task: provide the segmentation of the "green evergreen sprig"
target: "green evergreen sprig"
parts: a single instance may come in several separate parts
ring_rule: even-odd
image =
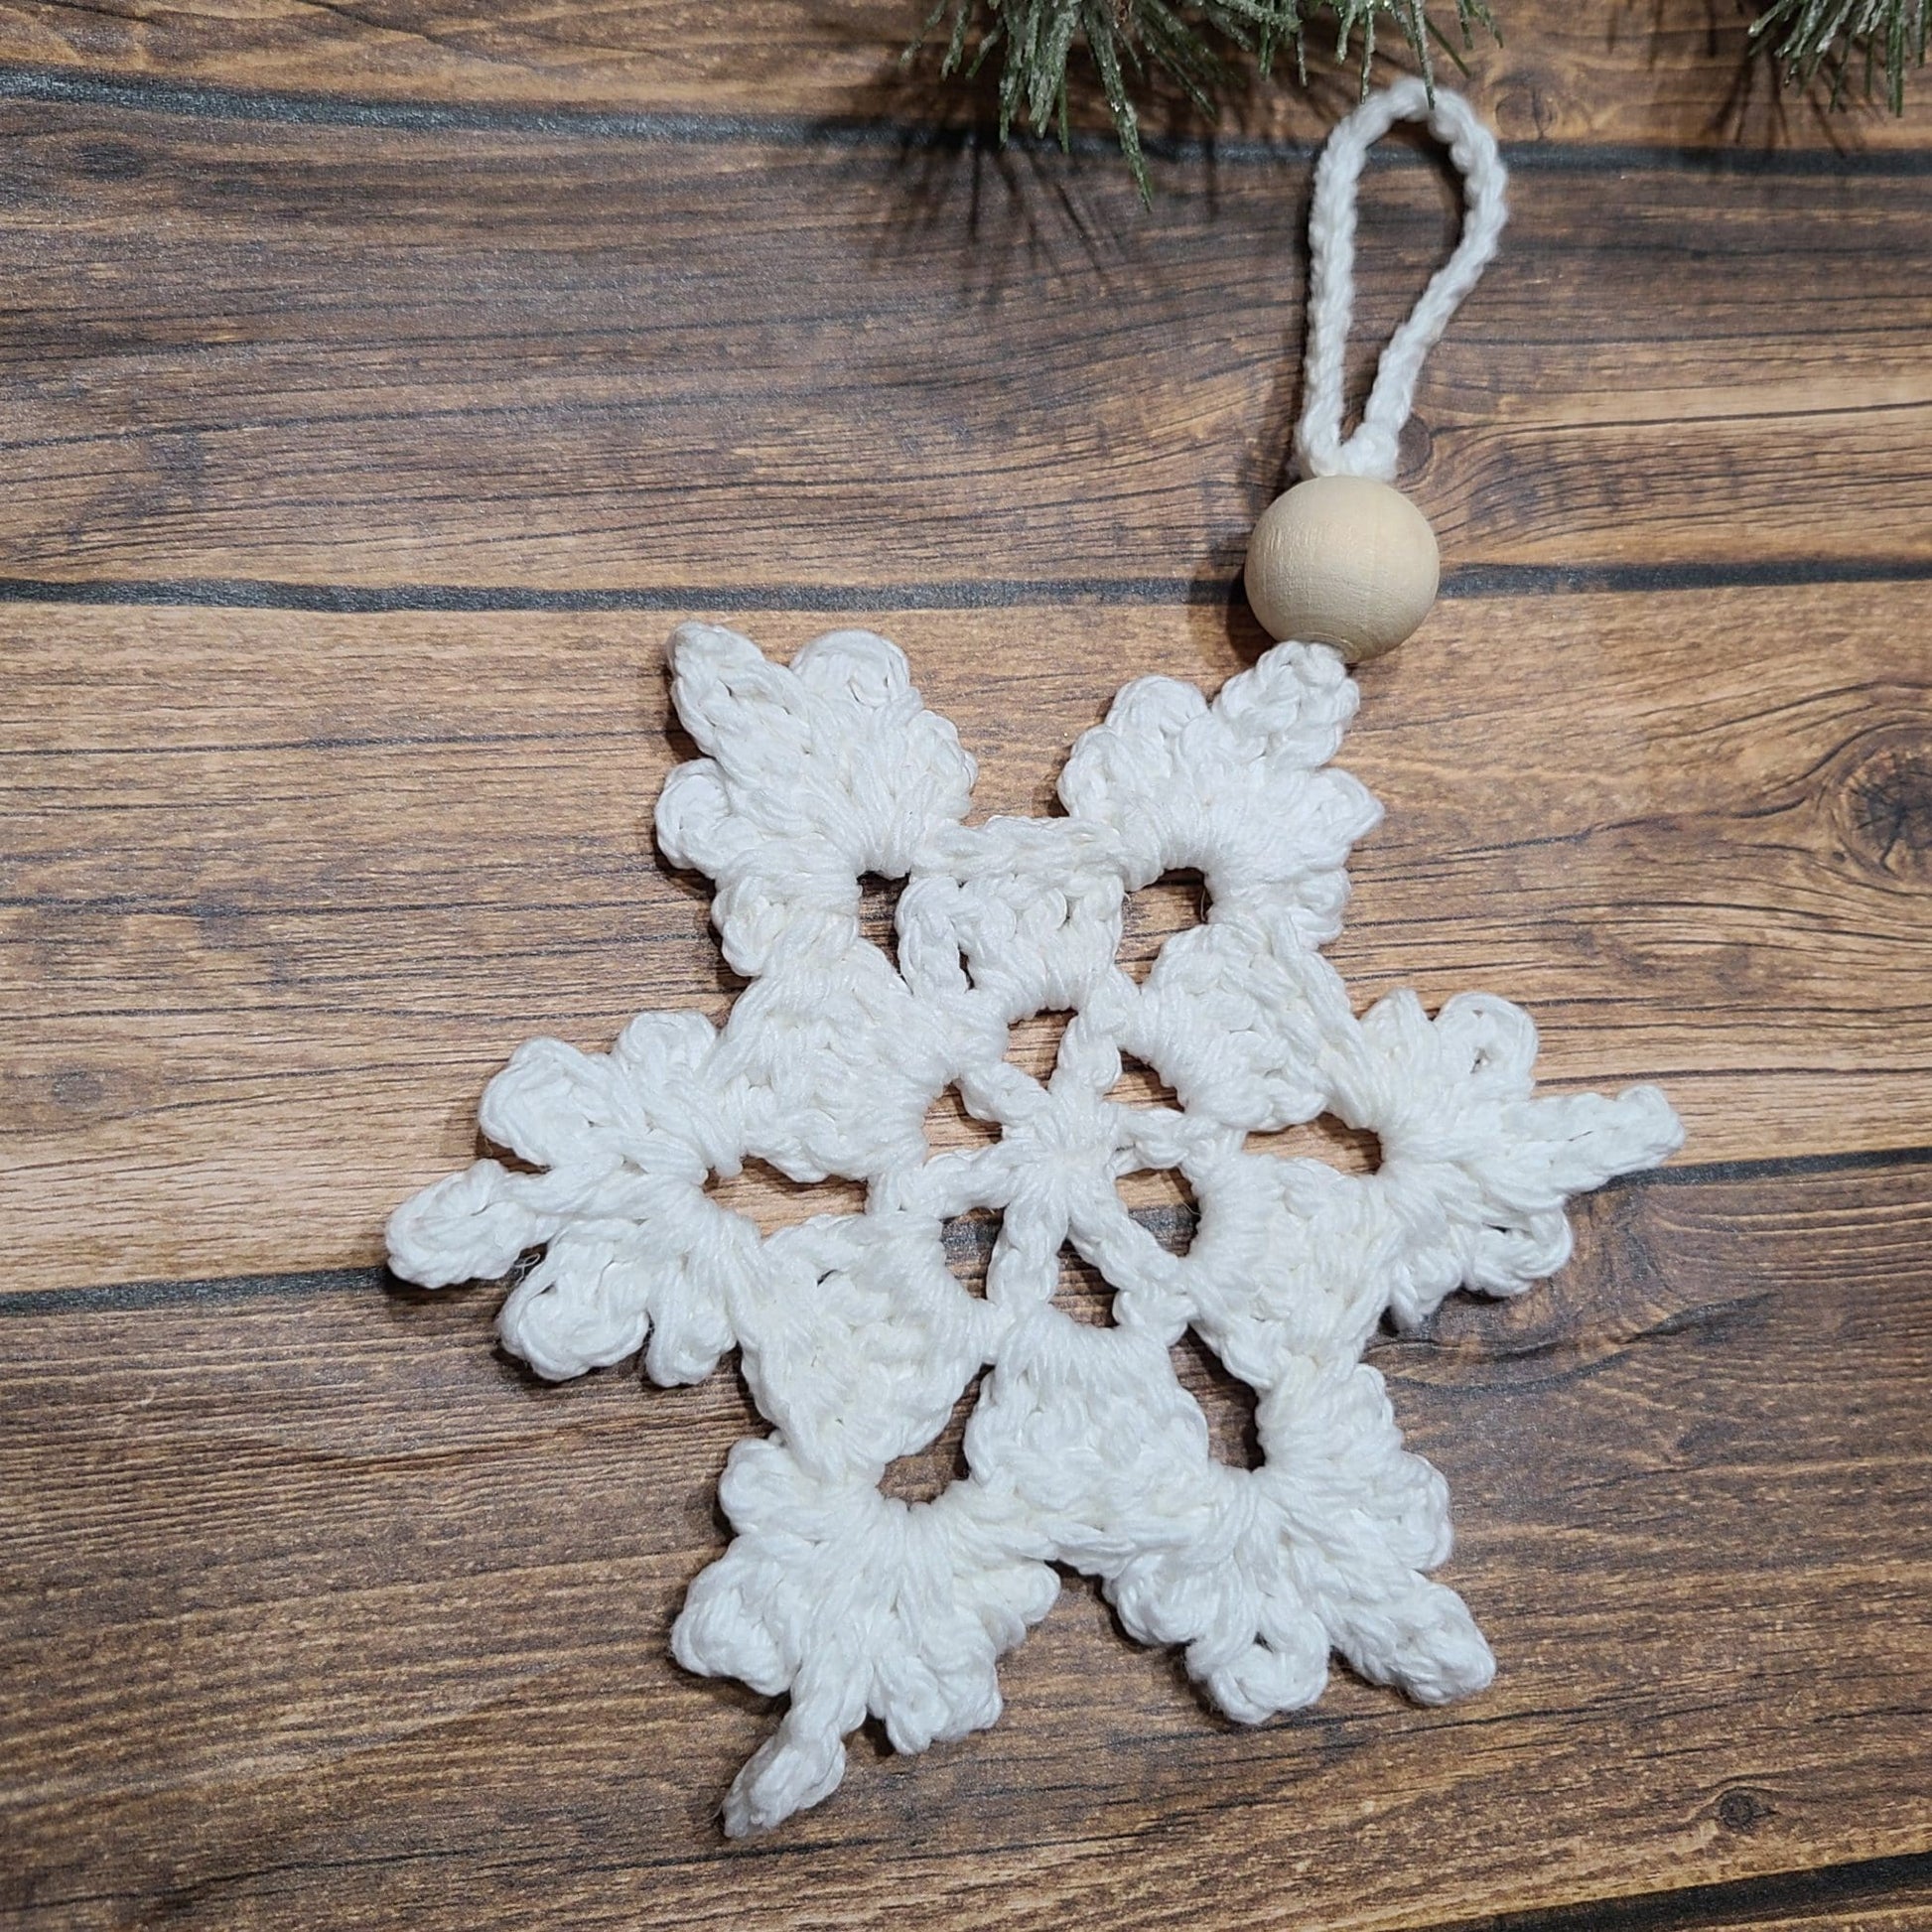
[[[1773,0],[1751,27],[1752,48],[1767,46],[1788,82],[1807,86],[1823,70],[1829,77],[1833,105],[1843,105],[1853,67],[1863,65],[1863,91],[1868,98],[1881,66],[1891,111],[1902,114],[1907,66],[1925,66],[1932,7],[1927,0]]]
[[[1298,79],[1307,83],[1309,37],[1332,25],[1334,64],[1355,69],[1365,94],[1380,32],[1391,25],[1433,84],[1435,52],[1445,51],[1459,69],[1479,27],[1500,44],[1501,34],[1486,0],[1452,0],[1454,40],[1438,20],[1439,0],[935,0],[907,60],[947,24],[941,73],[974,76],[998,54],[998,129],[1003,142],[1017,125],[1069,142],[1068,66],[1078,46],[1092,58],[1118,138],[1145,199],[1150,191],[1134,95],[1156,75],[1165,75],[1210,123],[1232,76],[1231,55],[1251,58],[1265,78],[1284,52],[1292,50]],[[1805,87],[1824,72],[1834,105],[1844,105],[1852,72],[1862,63],[1866,95],[1881,70],[1891,111],[1902,114],[1907,68],[1926,63],[1932,0],[1769,0],[1749,31],[1752,50],[1767,49],[1787,83]]]
[[[995,52],[1003,52],[998,84],[999,132],[1004,142],[1016,124],[1069,141],[1067,68],[1075,46],[1084,44],[1094,63],[1118,137],[1145,198],[1150,192],[1132,90],[1156,73],[1169,77],[1209,122],[1217,117],[1216,97],[1230,80],[1229,53],[1251,57],[1265,78],[1285,50],[1292,50],[1298,78],[1307,83],[1307,39],[1318,24],[1333,23],[1335,64],[1357,67],[1365,94],[1381,24],[1391,22],[1432,83],[1435,49],[1442,48],[1459,69],[1478,25],[1501,43],[1487,0],[1451,0],[1459,47],[1445,34],[1427,0],[935,0],[908,59],[951,17],[940,72],[976,75]]]

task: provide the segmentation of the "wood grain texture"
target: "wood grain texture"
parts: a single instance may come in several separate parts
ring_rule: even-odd
[[[68,583],[207,579],[384,588],[438,586],[828,596],[921,586],[1055,599],[1084,584],[1173,597],[1233,580],[1254,518],[1280,485],[1296,398],[1305,165],[1166,163],[1151,214],[1111,162],[827,142],[777,144],[278,123],[0,100],[0,269],[15,316],[0,345],[0,547],[10,576]],[[1923,350],[1932,263],[1932,174],[1873,181],[1816,169],[1764,173],[1636,162],[1616,169],[1519,168],[1509,244],[1426,370],[1401,482],[1435,522],[1449,569],[1932,572],[1932,379]],[[1382,341],[1448,243],[1453,204],[1435,169],[1397,162],[1371,171],[1359,339]]]
[[[486,1293],[402,1297],[350,1276],[178,1298],[47,1298],[0,1316],[0,1541],[10,1606],[1,1700],[4,1905],[18,1926],[601,1926],[1223,1924],[1406,1927],[1912,1854],[1926,1845],[1927,1373],[1932,1372],[1932,1169],[1911,1164],[1614,1188],[1583,1208],[1579,1259],[1558,1283],[1507,1309],[1452,1302],[1431,1336],[1376,1349],[1404,1425],[1451,1481],[1461,1541],[1451,1569],[1500,1652],[1498,1686],[1471,1705],[1433,1714],[1346,1680],[1317,1711],[1248,1733],[1204,1714],[1170,1658],[1128,1646],[1079,1584],[1003,1671],[1010,1710],[993,1732],[901,1761],[862,1737],[844,1790],[769,1842],[728,1849],[713,1823],[718,1792],[771,1717],[763,1700],[679,1675],[663,1658],[664,1629],[689,1577],[722,1546],[709,1489],[727,1446],[754,1423],[735,1381],[642,1393],[626,1371],[543,1389],[491,1353]]]
[[[1428,369],[1402,478],[1442,535],[1451,591],[1415,642],[1370,671],[1344,760],[1385,797],[1336,958],[1357,996],[1488,986],[1533,1009],[1559,1086],[1660,1077],[1691,1123],[1685,1166],[1585,1203],[1573,1268],[1511,1309],[1452,1302],[1428,1336],[1376,1347],[1404,1425],[1454,1487],[1460,1587],[1499,1649],[1498,1688],[1442,1714],[1342,1680],[1319,1711],[1248,1734],[1220,1723],[1078,1583],[1003,1673],[1011,1710],[994,1732],[903,1762],[866,1732],[840,1796],[759,1846],[725,1847],[715,1804],[773,1708],[671,1667],[663,1637],[686,1583],[724,1545],[710,1490],[729,1442],[759,1426],[737,1379],[645,1392],[626,1371],[545,1389],[491,1349],[492,1293],[400,1294],[372,1269],[387,1207],[472,1152],[480,1085],[535,1030],[601,1047],[639,1006],[728,1006],[701,883],[654,860],[649,812],[672,761],[660,640],[679,615],[720,612],[781,651],[837,621],[889,629],[981,760],[979,810],[1044,810],[1065,748],[1135,674],[1224,679],[1261,641],[1229,595],[1252,518],[1278,487],[1296,394],[1309,151],[1345,94],[1258,92],[1211,147],[1172,151],[1144,216],[1112,156],[987,152],[977,102],[897,68],[900,1],[496,0],[0,0],[0,1925],[248,1928],[1327,1926],[1468,1932],[1915,1932],[1932,1925],[1927,1372],[1932,1372],[1932,123],[1772,101],[1729,4],[1518,1],[1472,83],[1515,168],[1508,246]],[[1448,183],[1393,147],[1366,182],[1360,340],[1384,338],[1450,233]],[[1175,1356],[1227,1460],[1250,1452],[1253,1405],[1202,1349]],[[754,1173],[720,1194],[767,1226],[853,1200]],[[1129,907],[1130,971],[1198,906],[1178,881]],[[917,1501],[958,1472],[964,1410],[888,1487]],[[1185,1242],[1187,1202],[1137,1180],[1128,1200],[1162,1240]],[[1291,1149],[1358,1169],[1373,1150],[1317,1122]],[[956,1270],[983,1268],[987,1218],[948,1231]],[[1106,1286],[1068,1267],[1061,1306],[1097,1317]],[[1058,1022],[1037,1016],[1012,1053],[1047,1064]],[[977,1131],[942,1095],[934,1144]]]
[[[1920,1932],[1932,1915],[1932,1855],[1868,1860],[1725,1884],[1693,1885],[1549,1910],[1496,1913],[1429,1928],[1427,1932]],[[1741,1803],[1732,1816],[1742,1817]]]
[[[671,728],[660,646],[669,614],[353,616],[11,606],[0,610],[0,651],[10,665],[0,822],[10,900],[0,938],[0,1002],[13,1016],[0,1114],[0,1204],[10,1232],[0,1282],[11,1288],[375,1262],[387,1209],[417,1184],[472,1158],[480,1087],[522,1037],[547,1031],[600,1050],[640,1007],[729,1007],[702,880],[664,872],[650,845],[650,813],[665,770],[692,748]],[[1526,1003],[1542,1027],[1545,1076],[1563,1085],[1662,1078],[1689,1122],[1691,1160],[1932,1144],[1932,1005],[1925,968],[1931,875],[1932,703],[1919,585],[1868,586],[1850,607],[1836,588],[1445,602],[1412,645],[1363,672],[1364,708],[1342,758],[1392,808],[1358,853],[1349,924],[1332,953],[1359,1003],[1406,983],[1432,1001],[1479,985]],[[876,613],[980,760],[978,811],[1045,810],[1064,752],[1129,677],[1161,671],[1218,684],[1261,642],[1216,610],[1069,609]],[[1152,892],[1130,906],[1129,957],[1195,915],[1186,900]],[[826,621],[794,611],[733,620],[787,652]]]
[[[931,58],[904,69],[899,58],[925,10],[913,0],[844,0],[837,6],[746,0],[727,9],[692,0],[614,0],[590,9],[543,0],[380,0],[376,5],[320,7],[282,0],[11,0],[0,8],[0,61],[55,74],[436,104],[474,109],[934,120],[993,119],[988,91],[937,85]],[[1468,56],[1468,92],[1506,141],[1684,144],[1737,150],[1912,151],[1922,137],[1916,126],[1856,100],[1852,111],[1828,112],[1825,88],[1780,93],[1767,63],[1748,54],[1749,10],[1729,0],[1620,0],[1585,9],[1557,0],[1511,0],[1497,9],[1506,44],[1479,40]],[[1229,99],[1224,126],[1248,134],[1317,139],[1352,96],[1353,82],[1316,60],[1310,88],[1262,83]],[[1079,125],[1098,128],[1107,120],[1098,92],[1076,65],[1071,108]],[[1153,132],[1198,133],[1180,105],[1154,102],[1147,117]],[[1408,65],[1399,46],[1386,73]]]

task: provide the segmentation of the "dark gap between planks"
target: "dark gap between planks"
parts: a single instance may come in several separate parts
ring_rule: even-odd
[[[825,611],[993,609],[1064,604],[1215,607],[1235,602],[1235,585],[1180,579],[1000,579],[861,585],[688,585],[572,589],[445,584],[371,587],[241,579],[82,580],[0,578],[0,603],[284,610],[348,615],[420,612]],[[1932,558],[1864,561],[1828,559],[1564,568],[1495,564],[1445,571],[1439,594],[1446,599],[1654,593],[1813,585],[1932,581]]]
[[[372,1292],[390,1279],[383,1267],[348,1267],[264,1275],[146,1281],[48,1290],[0,1291],[0,1316],[140,1311],[200,1302],[213,1304],[275,1298],[300,1299],[336,1292]],[[1680,1165],[1613,1178],[1595,1192],[1603,1193],[1932,1166],[1932,1147],[1913,1148]],[[1175,1206],[1130,1209],[1131,1216],[1159,1239],[1174,1235],[1180,1222],[1192,1222],[1192,1212]],[[989,1216],[983,1229],[966,1216],[948,1223],[948,1246],[977,1240],[990,1247],[996,1222]]]
[[[993,128],[979,123],[941,124],[892,118],[600,110],[565,106],[533,108],[330,94],[307,90],[251,90],[207,84],[18,67],[0,69],[0,99],[118,108],[184,117],[422,131],[469,130],[659,144],[956,149],[1001,145]],[[1900,150],[1849,153],[1834,149],[1690,148],[1675,144],[1503,142],[1500,149],[1511,170],[1612,175],[1635,168],[1715,175],[1898,177],[1932,175],[1932,150]],[[1312,162],[1315,143],[1217,136],[1165,136],[1143,130],[1140,146],[1158,162],[1204,160],[1236,166]],[[1066,147],[1075,155],[1117,156],[1111,132],[1072,131]],[[1060,151],[1059,139],[1015,129],[1004,144],[1019,152],[1050,154]],[[1421,150],[1394,145],[1376,156],[1377,166],[1432,166]]]

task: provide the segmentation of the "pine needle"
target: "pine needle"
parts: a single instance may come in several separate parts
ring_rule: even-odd
[[[905,58],[909,61],[944,24],[947,33],[940,73],[974,75],[996,51],[1004,50],[998,85],[999,131],[1003,142],[1017,125],[1070,142],[1067,68],[1082,45],[1094,64],[1117,135],[1144,200],[1152,198],[1134,96],[1154,72],[1165,76],[1209,121],[1233,77],[1230,54],[1250,58],[1265,78],[1283,50],[1292,50],[1297,80],[1307,83],[1309,31],[1319,21],[1333,27],[1333,63],[1355,70],[1361,92],[1367,94],[1379,26],[1392,25],[1433,87],[1437,50],[1462,69],[1478,28],[1500,45],[1501,33],[1487,0],[1452,0],[1452,40],[1432,10],[1444,0],[935,0],[923,28]],[[1806,87],[1823,72],[1834,104],[1843,106],[1853,64],[1862,65],[1866,95],[1881,69],[1891,110],[1902,114],[1906,69],[1926,63],[1932,0],[1769,0],[1751,28],[1751,48],[1768,46],[1786,83]]]
[[[1906,68],[1926,64],[1932,0],[1772,0],[1750,29],[1753,48],[1767,44],[1787,83],[1808,86],[1821,71],[1828,77],[1833,105],[1844,105],[1847,77],[1855,59],[1863,66],[1863,94],[1871,97],[1875,70],[1882,66],[1891,112],[1903,113]]]
[[[1335,61],[1356,69],[1362,93],[1367,93],[1379,22],[1392,22],[1424,72],[1433,79],[1433,49],[1442,48],[1460,67],[1478,26],[1501,43],[1487,0],[1451,0],[1458,50],[1429,11],[1429,0],[935,0],[908,60],[944,25],[947,38],[940,72],[973,75],[997,49],[1005,49],[997,93],[1001,139],[1017,125],[1068,141],[1067,69],[1076,47],[1084,45],[1099,78],[1118,138],[1144,199],[1151,196],[1133,94],[1156,71],[1174,84],[1200,114],[1211,120],[1232,76],[1229,54],[1250,57],[1265,77],[1284,49],[1293,50],[1298,79],[1307,80],[1306,35],[1315,19],[1325,17],[1335,29]]]

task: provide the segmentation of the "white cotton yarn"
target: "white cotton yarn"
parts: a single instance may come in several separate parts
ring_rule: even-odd
[[[1413,1327],[1457,1287],[1510,1296],[1561,1266],[1571,1247],[1565,1197],[1667,1156],[1683,1136],[1660,1092],[1536,1097],[1532,1024],[1503,1000],[1463,994],[1430,1017],[1412,994],[1391,995],[1358,1019],[1320,947],[1339,931],[1350,846],[1380,818],[1366,789],[1329,765],[1358,696],[1328,644],[1285,640],[1209,701],[1169,678],[1134,682],[1075,749],[1058,785],[1065,816],[966,824],[975,767],[948,723],[924,709],[899,650],[869,631],[834,631],[778,666],[731,629],[687,623],[672,638],[676,707],[705,756],[674,770],[656,808],[663,852],[715,880],[714,916],[729,963],[751,981],[721,1031],[695,1013],[644,1013],[606,1055],[533,1039],[486,1088],[481,1125],[534,1173],[483,1160],[404,1203],[388,1224],[391,1266],[425,1287],[498,1275],[541,1248],[499,1314],[505,1346],[558,1380],[642,1353],[652,1381],[697,1381],[734,1345],[770,1434],[735,1447],[719,1487],[736,1539],[693,1584],[671,1639],[683,1665],[790,1697],[786,1716],[742,1770],[724,1804],[729,1833],[766,1829],[837,1787],[848,1733],[872,1713],[905,1752],[991,1725],[1002,1709],[995,1665],[1057,1596],[1056,1562],[1096,1577],[1136,1639],[1184,1647],[1188,1670],[1219,1709],[1247,1724],[1317,1700],[1335,1651],[1367,1677],[1438,1703],[1485,1686],[1493,1660],[1458,1596],[1426,1578],[1450,1548],[1445,1484],[1401,1444],[1381,1378],[1360,1356],[1383,1314]],[[1308,474],[1389,479],[1422,359],[1496,246],[1504,181],[1493,142],[1461,100],[1407,81],[1366,102],[1330,138],[1315,188],[1308,407],[1297,440]],[[1354,187],[1367,147],[1398,117],[1425,119],[1450,146],[1469,204],[1459,246],[1385,351],[1361,427],[1341,441],[1341,352],[1351,306]],[[867,1183],[866,1207],[761,1236],[704,1190],[754,1157],[806,1183],[838,1174]],[[1223,1466],[1169,1352],[1189,1327],[1258,1395],[1259,1468]],[[1117,964],[1125,895],[1186,868],[1206,880],[1205,922],[1167,939],[1143,985]],[[886,1465],[930,1444],[984,1368],[965,1443],[970,1473],[921,1505],[882,1494]],[[1372,1175],[1247,1150],[1245,1138],[1330,1112],[1381,1141]],[[1143,1169],[1179,1171],[1200,1208],[1190,1248],[1173,1255],[1123,1208],[1116,1181]],[[947,1271],[944,1224],[979,1209],[1000,1216],[983,1299]],[[1113,1327],[1080,1324],[1052,1305],[1065,1244],[1113,1287]],[[1044,1086],[1005,1059],[1011,1027],[1044,1010],[1073,1013]],[[929,1154],[925,1112],[949,1085],[1000,1138],[983,1150]],[[897,967],[859,930],[860,879],[899,879]],[[1155,1070],[1178,1105],[1138,1107],[1109,1099],[1128,1054]]]
[[[1219,1709],[1248,1724],[1318,1699],[1331,1655],[1432,1704],[1487,1685],[1492,1657],[1457,1595],[1426,1579],[1450,1548],[1445,1483],[1401,1444],[1381,1377],[1360,1356],[1384,1311],[1410,1327],[1458,1287],[1511,1296],[1560,1266],[1571,1248],[1565,1196],[1670,1154],[1682,1129],[1656,1089],[1536,1097],[1530,1020],[1499,998],[1458,995],[1433,1017],[1403,992],[1357,1016],[1320,946],[1340,929],[1348,849],[1380,816],[1361,784],[1329,766],[1358,696],[1327,646],[1282,642],[1214,699],[1165,677],[1131,683],[1075,749],[1058,785],[1066,816],[965,823],[975,768],[949,724],[924,708],[896,646],[863,630],[824,635],[782,667],[730,629],[687,623],[672,638],[676,708],[706,756],[673,771],[656,810],[665,855],[711,876],[725,956],[751,982],[720,1031],[694,1013],[644,1013],[605,1055],[540,1038],[521,1047],[484,1093],[483,1130],[540,1173],[481,1161],[398,1208],[387,1233],[395,1272],[429,1287],[506,1273],[527,1249],[544,1251],[501,1310],[504,1345],[553,1379],[642,1355],[654,1382],[697,1381],[734,1345],[770,1434],[734,1448],[719,1487],[736,1539],[693,1584],[671,1639],[682,1664],[790,1698],[784,1719],[738,1775],[724,1806],[729,1833],[766,1829],[839,1784],[847,1734],[872,1713],[903,1752],[991,1725],[1002,1709],[995,1664],[1054,1602],[1059,1562],[1096,1577],[1137,1640],[1184,1647],[1188,1670]],[[863,1213],[826,1215],[765,1237],[703,1190],[753,1156],[802,1182],[843,1174],[868,1184]],[[1223,1466],[1169,1352],[1188,1326],[1257,1394],[1261,1467]],[[1117,965],[1124,897],[1176,868],[1205,876],[1206,921],[1168,939],[1142,985]],[[922,1505],[882,1494],[885,1465],[932,1442],[972,1377],[990,1364],[965,1438],[970,1474]],[[1329,1112],[1381,1140],[1374,1174],[1245,1151],[1244,1138]],[[1120,1175],[1177,1168],[1199,1203],[1199,1228],[1185,1255],[1168,1253],[1120,1202]],[[1001,1216],[982,1300],[947,1272],[943,1225],[976,1209]],[[1063,1242],[1113,1287],[1113,1328],[1080,1324],[1052,1305]],[[921,1124],[948,1084],[1001,1136],[987,1149],[929,1155]],[[1004,1058],[1011,1026],[1041,1010],[1074,1013],[1044,1086]],[[899,877],[898,969],[859,931],[860,874]],[[1177,1107],[1110,1101],[1125,1053],[1156,1070]]]
[[[1411,76],[1369,97],[1331,132],[1319,159],[1310,221],[1311,272],[1304,413],[1296,431],[1296,454],[1304,477],[1351,475],[1391,483],[1397,472],[1399,434],[1410,416],[1421,366],[1459,305],[1496,252],[1506,217],[1506,173],[1493,137],[1463,98]],[[1369,149],[1398,120],[1423,121],[1446,147],[1463,185],[1464,214],[1457,245],[1382,351],[1361,423],[1345,442],[1341,436],[1344,349],[1352,313],[1356,189]]]
[[[1411,79],[1370,98],[1335,129],[1319,161],[1310,227],[1311,259],[1306,404],[1295,438],[1302,480],[1263,511],[1251,535],[1243,574],[1250,610],[1271,637],[1331,644],[1351,663],[1367,661],[1400,645],[1427,617],[1439,589],[1440,553],[1434,533],[1420,509],[1391,485],[1422,360],[1495,252],[1505,217],[1506,175],[1494,141],[1463,100]],[[1465,211],[1457,246],[1385,347],[1359,428],[1342,440],[1343,353],[1352,308],[1356,186],[1369,148],[1400,117],[1425,121],[1447,145],[1462,186]]]

